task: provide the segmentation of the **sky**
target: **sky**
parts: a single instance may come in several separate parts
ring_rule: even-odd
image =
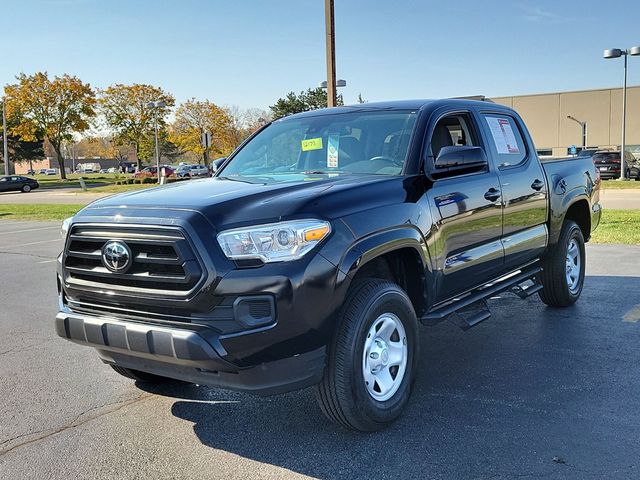
[[[100,89],[115,83],[146,83],[157,85],[174,95],[179,103],[192,97],[244,108],[266,108],[288,92],[305,90],[326,79],[324,0],[0,0],[4,51],[0,56],[0,84],[12,83],[17,74],[48,71],[50,75],[72,74]],[[500,96],[619,86],[622,82],[622,60],[603,60],[603,48],[640,46],[640,0],[544,0],[532,1],[464,0],[448,1],[368,0],[335,0],[337,77],[347,80],[347,87],[339,89],[347,103],[355,103],[359,93],[367,101],[473,95]],[[629,57],[629,85],[640,85],[640,57]]]

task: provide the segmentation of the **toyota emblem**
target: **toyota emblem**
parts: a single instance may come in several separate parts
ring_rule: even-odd
[[[115,273],[123,273],[130,267],[132,260],[132,254],[130,249],[127,244],[122,241],[116,240],[111,240],[104,244],[102,251],[102,262],[107,269]]]

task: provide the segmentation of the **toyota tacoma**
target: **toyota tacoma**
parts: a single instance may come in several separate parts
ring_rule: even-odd
[[[406,407],[420,362],[419,324],[430,325],[449,318],[465,330],[490,317],[486,299],[507,291],[524,298],[536,293],[550,307],[569,307],[580,297],[585,274],[585,244],[601,218],[599,173],[589,157],[540,162],[526,125],[514,110],[486,101],[450,100],[373,103],[312,111],[285,117],[263,127],[218,164],[215,177],[113,196],[94,202],[63,223],[64,247],[56,265],[60,308],[54,325],[59,336],[96,349],[101,359],[119,373],[140,382],[180,381],[269,395],[314,386],[320,408],[330,420],[351,429],[373,432],[397,418]]]

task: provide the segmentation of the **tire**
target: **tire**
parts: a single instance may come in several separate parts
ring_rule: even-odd
[[[110,365],[112,369],[121,375],[130,379],[141,382],[149,384],[157,384],[155,385],[174,383],[185,383],[178,380],[172,379],[173,378],[164,377],[144,372],[115,365]]]
[[[553,307],[568,307],[577,301],[581,294],[583,287],[585,272],[585,244],[582,232],[575,222],[567,219],[563,224],[558,242],[553,248],[543,259],[542,264],[543,269],[540,278],[543,288],[539,293],[541,300],[546,304]]]
[[[327,364],[322,381],[315,388],[317,400],[325,416],[333,422],[350,429],[362,431],[375,431],[386,427],[400,416],[409,400],[419,358],[418,326],[415,312],[408,296],[398,285],[388,281],[376,279],[367,279],[355,283],[350,289],[345,302],[338,316],[336,330],[330,346]]]
[[[23,193],[27,193],[31,191],[31,186],[27,185],[23,185],[22,190]]]

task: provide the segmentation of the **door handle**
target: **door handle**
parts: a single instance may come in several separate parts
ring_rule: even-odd
[[[484,194],[484,198],[489,201],[494,202],[500,198],[501,196],[501,192],[497,189],[492,187]]]
[[[545,185],[544,182],[538,179],[537,179],[531,184],[531,188],[537,191],[540,191],[544,186]]]

